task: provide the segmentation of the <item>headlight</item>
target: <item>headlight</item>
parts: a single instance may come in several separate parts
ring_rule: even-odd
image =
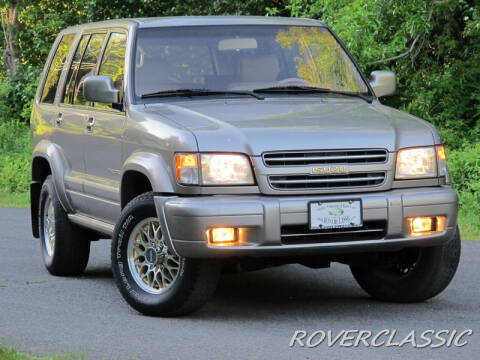
[[[242,184],[245,185],[254,183],[250,162],[246,156],[235,154],[202,154],[201,157],[202,181],[202,185],[223,185],[227,184],[238,185]]]
[[[254,184],[254,180],[250,162],[247,156],[239,154],[217,154],[209,153],[207,154],[176,154],[175,161],[177,178],[179,183],[187,185],[250,185]],[[198,160],[200,160],[201,177],[199,180],[199,167]]]
[[[437,177],[437,165],[435,147],[420,147],[418,148],[411,148],[399,150],[397,154],[396,171],[395,179],[411,179],[420,178]]]

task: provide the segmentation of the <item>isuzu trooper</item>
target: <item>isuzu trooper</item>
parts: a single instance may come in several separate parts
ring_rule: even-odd
[[[398,302],[419,302],[435,296],[447,287],[457,269],[460,253],[460,239],[457,227],[457,195],[451,186],[444,149],[437,131],[426,121],[380,104],[379,98],[395,93],[395,75],[387,71],[373,71],[369,82],[345,47],[328,26],[316,20],[267,17],[182,17],[116,20],[70,27],[59,33],[46,63],[33,106],[31,121],[33,144],[31,203],[33,235],[40,240],[44,263],[50,274],[62,276],[80,275],[87,265],[92,239],[112,238],[111,259],[115,282],[126,301],[135,309],[148,315],[171,316],[192,312],[205,303],[214,290],[222,271],[250,270],[296,262],[314,268],[328,267],[332,261],[348,264],[358,284],[375,299]]]

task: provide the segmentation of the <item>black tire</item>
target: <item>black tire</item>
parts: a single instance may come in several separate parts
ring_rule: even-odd
[[[357,266],[351,266],[351,270],[354,277],[363,290],[378,300],[394,302],[408,303],[424,301],[437,295],[443,291],[449,284],[453,278],[458,266],[461,252],[461,241],[459,231],[457,227],[454,237],[448,242],[441,246],[416,249],[405,250],[397,254],[398,258],[408,256],[415,254],[415,258],[414,262],[408,270],[399,271],[398,265],[386,269],[382,269]]]
[[[167,317],[188,314],[198,309],[205,304],[216,288],[221,272],[221,262],[214,260],[195,259],[179,257],[179,267],[175,280],[158,293],[153,294],[146,291],[138,284],[131,269],[128,262],[128,250],[129,240],[136,226],[150,218],[158,218],[154,203],[153,194],[149,192],[134,198],[123,210],[115,228],[112,240],[111,255],[112,270],[116,284],[125,300],[136,310],[146,315]]]
[[[81,275],[87,266],[90,250],[90,240],[87,232],[70,222],[66,213],[58,199],[53,182],[53,178],[50,174],[45,180],[42,186],[39,201],[39,230],[42,255],[45,266],[52,275],[61,276],[74,276]],[[52,205],[54,222],[52,226],[55,236],[52,247],[46,240],[44,217],[47,203]]]

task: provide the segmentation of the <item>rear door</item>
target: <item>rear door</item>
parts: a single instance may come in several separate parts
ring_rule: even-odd
[[[97,218],[113,223],[120,214],[120,190],[121,170],[123,165],[122,144],[126,118],[123,107],[116,104],[94,103],[92,111],[90,111],[88,120],[91,126],[87,133],[85,144],[85,158],[86,168],[85,191],[88,197],[89,213]],[[111,76],[114,86],[120,91],[121,99],[123,99],[125,57],[127,38],[127,33],[122,30],[111,30],[100,61],[98,65],[98,75]]]
[[[79,166],[73,166],[70,172],[65,179],[65,184],[69,195],[75,205],[77,211],[88,214],[89,212],[88,204],[85,192],[85,182],[87,177],[87,173],[84,156],[85,150],[85,140],[87,133],[88,121],[92,105],[83,98],[83,84],[82,80],[87,76],[95,74],[96,69],[96,65],[100,55],[104,40],[106,36],[106,33],[86,33],[82,34],[77,46],[68,72],[60,99],[60,103],[58,109],[58,118],[61,119],[57,133],[56,142],[60,144],[63,148],[67,149],[67,157],[74,160]]]
[[[66,169],[63,180],[67,190],[76,186],[69,181],[78,173],[83,173],[85,170],[83,148],[76,134],[69,129],[65,128],[63,113],[62,109],[58,106],[59,96],[63,82],[68,71],[70,61],[77,37],[74,32],[73,34],[65,34],[61,39],[58,45],[54,56],[49,67],[42,92],[39,102],[38,109],[41,115],[36,126],[36,131],[43,137],[51,136],[51,141],[59,146],[66,162]],[[81,206],[79,199],[70,197],[68,193],[72,206],[76,209]]]

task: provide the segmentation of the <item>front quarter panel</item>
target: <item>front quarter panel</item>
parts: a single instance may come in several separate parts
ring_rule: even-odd
[[[198,152],[198,147],[194,135],[189,131],[172,121],[157,115],[149,113],[145,111],[143,105],[136,105],[128,112],[127,125],[124,135],[124,163],[122,171],[123,173],[129,170],[134,170],[142,173],[149,178],[151,184],[154,192],[165,193],[174,193],[177,186],[174,175],[174,166],[173,161],[175,152]]]

